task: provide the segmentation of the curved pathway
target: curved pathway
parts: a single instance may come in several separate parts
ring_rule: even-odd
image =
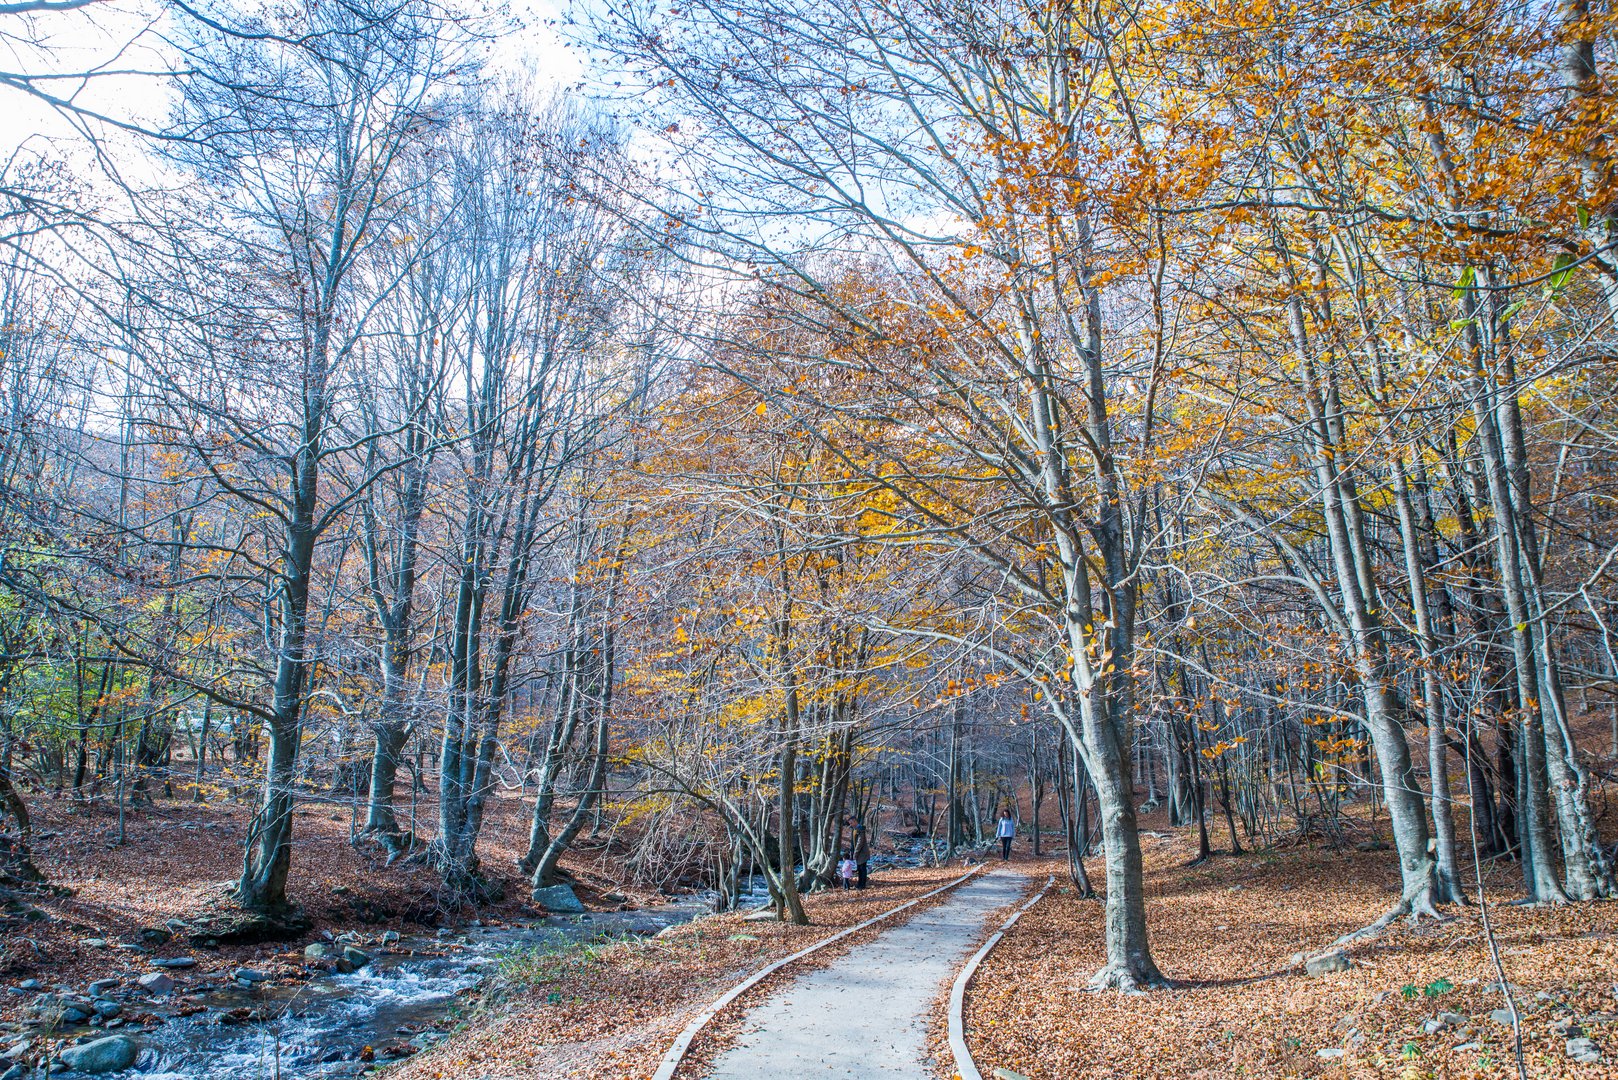
[[[826,966],[798,978],[747,1013],[739,1040],[717,1058],[710,1080],[758,1080],[762,1077],[877,1077],[928,1080],[926,1034],[934,1003],[972,952],[990,912],[1018,901],[1029,880],[1017,870],[1001,869],[982,875],[962,886],[944,902],[883,933]]]

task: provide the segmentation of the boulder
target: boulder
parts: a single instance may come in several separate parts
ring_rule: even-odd
[[[269,981],[271,977],[266,973],[253,968],[237,968],[233,973],[233,978],[239,982],[252,985]]]
[[[316,942],[305,947],[302,954],[306,960],[317,961],[326,959],[330,956],[332,951],[328,945],[322,942]]]
[[[61,1060],[70,1070],[93,1074],[126,1070],[134,1066],[139,1054],[139,1044],[129,1036],[115,1035],[64,1049],[61,1053]]]
[[[1351,963],[1346,954],[1341,950],[1333,950],[1326,953],[1307,958],[1305,962],[1305,969],[1310,976],[1320,976],[1349,970]]]
[[[160,971],[143,974],[137,981],[139,986],[147,993],[159,997],[168,995],[174,988],[175,984],[173,979],[165,973]]]
[[[1565,1053],[1570,1060],[1580,1063],[1598,1063],[1601,1059],[1601,1053],[1592,1040],[1586,1037],[1567,1039],[1565,1046]]]
[[[342,958],[352,965],[356,969],[368,965],[371,961],[371,956],[359,948],[352,946],[346,946],[342,951]]]
[[[106,999],[100,999],[93,1002],[94,1014],[104,1021],[114,1019],[122,1013],[122,1005],[118,1002]]]
[[[386,947],[397,946],[401,940],[401,935],[396,931],[390,930],[384,932],[380,937],[380,944]]]
[[[105,978],[90,983],[87,987],[87,992],[91,998],[98,998],[103,997],[112,990],[119,986],[122,980],[118,978]]]
[[[545,887],[541,887],[533,889],[532,900],[551,912],[566,914],[582,914],[587,910],[578,899],[572,887],[566,883]]]

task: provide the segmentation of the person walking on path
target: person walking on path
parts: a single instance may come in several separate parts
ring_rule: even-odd
[[[842,890],[846,892],[852,888],[857,866],[849,853],[845,851],[841,860],[838,865],[839,874]]]
[[[1002,861],[1008,861],[1016,827],[1015,822],[1009,809],[1003,811],[997,825],[996,834],[1000,841],[1002,849]]]
[[[868,865],[870,858],[870,843],[864,824],[856,824],[855,830],[852,856],[857,866],[857,889],[864,890],[868,882]]]

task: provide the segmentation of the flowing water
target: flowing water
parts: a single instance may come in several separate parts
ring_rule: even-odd
[[[628,935],[648,935],[712,911],[710,900],[694,898],[641,910],[578,916],[558,916],[530,926],[470,928],[449,939],[408,937],[355,973],[323,975],[293,986],[267,985],[255,990],[234,986],[205,993],[199,1002],[207,1009],[189,1017],[171,1016],[167,1022],[138,1036],[144,1047],[135,1069],[113,1076],[136,1080],[301,1080],[355,1075],[363,1066],[364,1047],[382,1051],[413,1041],[417,1049],[433,1043],[454,1020],[459,999],[485,981],[506,957],[520,950],[560,946]],[[248,1018],[238,1023],[221,1022],[232,1015]]]

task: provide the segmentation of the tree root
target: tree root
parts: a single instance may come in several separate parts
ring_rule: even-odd
[[[1380,934],[1401,917],[1408,917],[1411,926],[1419,925],[1422,918],[1430,918],[1436,922],[1445,922],[1449,919],[1438,911],[1431,901],[1430,890],[1424,888],[1414,897],[1404,897],[1392,908],[1370,924],[1343,936],[1333,942],[1333,946],[1343,946],[1374,937]]]
[[[356,835],[352,843],[356,850],[362,850],[368,845],[373,845],[380,849],[385,859],[385,866],[392,866],[403,857],[427,846],[409,831],[399,829],[387,830],[379,828],[363,831]]]
[[[184,937],[193,944],[212,946],[217,945],[254,944],[293,939],[306,933],[314,924],[301,908],[290,904],[266,910],[258,910],[242,907],[233,899],[221,897],[211,905],[210,910],[192,918]]]
[[[1153,989],[1168,989],[1171,985],[1154,967],[1149,973],[1137,974],[1120,965],[1108,965],[1100,970],[1090,979],[1085,988],[1086,992],[1097,992],[1115,990],[1122,994],[1142,995]]]

